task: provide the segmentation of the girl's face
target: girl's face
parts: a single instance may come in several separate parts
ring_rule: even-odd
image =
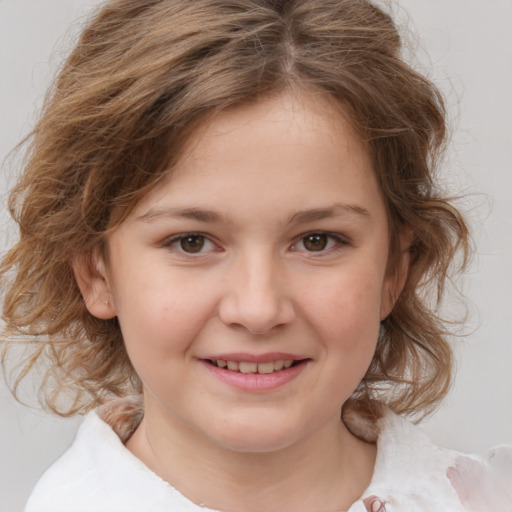
[[[104,318],[117,315],[129,356],[144,385],[147,421],[153,417],[173,428],[188,430],[219,447],[256,452],[277,450],[339,424],[341,406],[363,378],[374,353],[381,320],[389,313],[397,286],[388,274],[388,226],[384,202],[365,150],[347,123],[323,99],[287,94],[220,114],[197,135],[171,177],[147,195],[108,241],[108,271],[100,261],[98,279],[87,301],[92,313]]]

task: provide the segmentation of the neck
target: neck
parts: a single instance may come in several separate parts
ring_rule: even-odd
[[[146,413],[141,423],[125,446],[154,472],[167,481],[193,502],[211,508],[230,512],[283,511],[306,512],[315,511],[346,510],[359,498],[370,482],[376,455],[376,447],[355,438],[346,428],[339,416],[298,442],[276,451],[251,453],[232,450],[218,445],[169,416],[163,417],[153,414],[152,407],[146,404]]]

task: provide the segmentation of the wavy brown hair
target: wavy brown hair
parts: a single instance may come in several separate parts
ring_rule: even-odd
[[[110,398],[140,391],[140,383],[126,354],[117,320],[100,320],[88,313],[73,275],[72,259],[105,249],[106,234],[119,225],[141,197],[168,174],[197,124],[227,108],[258,100],[292,87],[318,91],[339,105],[366,144],[386,202],[391,229],[390,260],[397,269],[402,256],[397,236],[405,229],[411,236],[409,273],[404,288],[391,314],[383,321],[374,359],[350,402],[362,406],[377,399],[399,413],[428,412],[448,392],[453,357],[437,309],[453,256],[462,248],[464,263],[468,248],[468,232],[462,216],[436,186],[434,172],[445,141],[445,115],[442,97],[434,85],[403,62],[400,36],[390,16],[367,0],[113,0],[106,2],[86,26],[48,96],[40,119],[29,138],[24,170],[9,199],[10,212],[19,226],[19,240],[4,256],[1,267],[5,329],[2,335],[3,362],[11,346],[24,341],[30,349],[14,375],[13,390],[35,368],[43,367],[42,403],[62,415],[84,412]],[[59,399],[61,394],[72,397],[63,405]]]

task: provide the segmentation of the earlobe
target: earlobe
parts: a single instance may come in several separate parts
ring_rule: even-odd
[[[73,267],[74,275],[88,311],[94,316],[100,319],[110,319],[116,316],[116,312],[109,281],[103,258],[97,254],[79,256],[73,262]]]

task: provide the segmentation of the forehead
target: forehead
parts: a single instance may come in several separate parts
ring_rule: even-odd
[[[307,209],[322,208],[327,204],[361,204],[361,208],[370,210],[382,202],[367,150],[340,110],[333,108],[333,104],[321,95],[303,94],[289,91],[262,101],[241,106],[224,111],[203,124],[189,140],[177,164],[162,183],[144,197],[135,210],[139,216],[159,206],[182,207],[206,206],[210,209],[226,209],[240,216],[245,211],[249,216],[264,206],[288,215],[290,210],[302,206]]]
[[[245,103],[222,111],[199,126],[185,144],[183,153],[175,171],[188,167],[187,162],[190,156],[196,159],[201,156],[207,157],[209,152],[225,139],[231,138],[231,142],[237,138],[246,145],[252,144],[261,148],[266,146],[273,147],[280,144],[284,149],[287,145],[300,144],[312,145],[322,140],[361,153],[361,156],[366,157],[367,149],[350,124],[348,117],[341,106],[323,92],[295,89],[291,89],[258,101]],[[224,156],[236,149],[232,148]]]

